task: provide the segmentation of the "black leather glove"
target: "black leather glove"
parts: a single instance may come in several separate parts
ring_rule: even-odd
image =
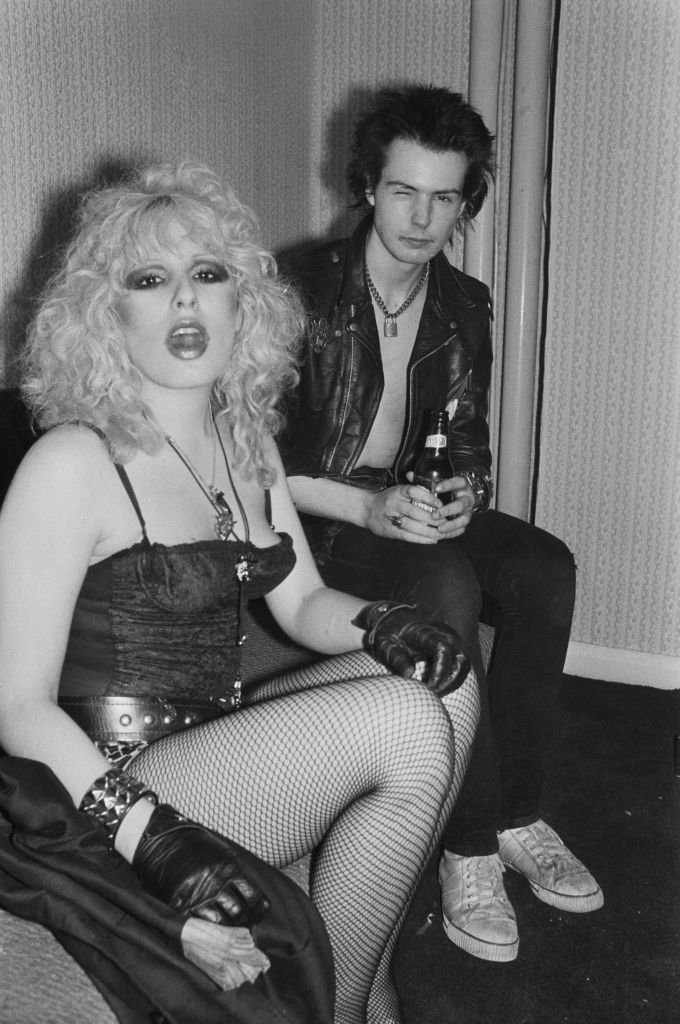
[[[362,608],[352,623],[367,631],[363,643],[372,654],[396,674],[406,678],[413,677],[417,661],[426,661],[429,672],[424,681],[430,690],[442,696],[456,689],[464,680],[470,670],[470,663],[458,634],[446,623],[430,617],[416,606],[389,601],[369,603]]]
[[[240,861],[238,851],[227,839],[183,817],[169,805],[161,804],[155,808],[136,849],[132,864],[146,890],[161,899],[175,910],[219,924],[248,927],[260,920],[269,907],[268,899],[249,879]]]

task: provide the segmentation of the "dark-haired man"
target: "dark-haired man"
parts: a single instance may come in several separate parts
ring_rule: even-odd
[[[487,287],[452,267],[444,253],[455,231],[479,213],[491,178],[492,138],[479,115],[460,95],[441,88],[417,85],[382,91],[355,124],[348,178],[357,206],[368,204],[367,216],[351,237],[281,261],[302,293],[310,317],[300,382],[291,410],[283,450],[291,489],[326,583],[370,600],[380,596],[427,605],[455,628],[467,646],[480,681],[482,715],[466,782],[444,835],[439,871],[445,932],[453,942],[474,955],[499,962],[517,957],[517,923],[502,880],[506,865],[525,875],[538,898],[563,910],[586,912],[602,906],[603,894],[594,878],[539,815],[544,759],[574,611],[575,565],[563,542],[536,527],[489,508],[491,486],[487,399],[491,368],[490,305]],[[447,505],[411,482],[427,410],[446,408],[450,416],[450,443],[456,477],[439,487],[453,498]],[[495,648],[487,685],[477,635],[478,616],[495,627]]]

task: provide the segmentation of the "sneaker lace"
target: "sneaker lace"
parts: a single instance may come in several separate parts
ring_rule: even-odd
[[[558,835],[546,824],[537,824],[527,826],[523,829],[525,842],[532,855],[541,866],[562,870],[574,865],[575,859]]]
[[[502,885],[502,866],[499,857],[486,856],[477,858],[471,858],[466,872],[465,879],[466,896],[469,903],[492,905],[495,901],[504,902],[505,895]]]

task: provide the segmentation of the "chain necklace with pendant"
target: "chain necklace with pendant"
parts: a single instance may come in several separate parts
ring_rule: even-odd
[[[165,433],[165,440],[187,469],[202,492],[213,507],[215,514],[215,534],[219,540],[238,539],[234,531],[235,518],[223,491],[215,486],[216,454],[218,440],[221,449],[229,481],[237,503],[244,525],[246,544],[249,538],[249,524],[239,496],[234,484],[227,456],[211,410],[211,429],[213,449],[212,480],[210,484],[206,482],[189,457],[175,439]]]
[[[239,542],[234,530],[236,520],[223,491],[215,486],[217,442],[219,443],[231,488],[235,498],[244,528],[243,551],[234,564],[235,575],[238,582],[237,618],[236,627],[236,646],[239,652],[238,663],[236,667],[231,704],[232,709],[237,709],[241,703],[241,689],[242,683],[240,671],[241,658],[240,650],[248,636],[242,633],[243,614],[246,605],[243,583],[250,580],[248,547],[250,538],[249,522],[238,492],[235,486],[225,448],[211,408],[210,419],[213,449],[212,479],[210,484],[206,483],[200,473],[175,439],[165,433],[165,440],[187,469],[198,486],[212,506],[215,514],[215,533],[218,540],[225,541],[232,539]],[[225,698],[219,698],[217,703],[223,703]]]
[[[399,308],[395,312],[390,313],[374,284],[367,266],[365,270],[366,281],[370,292],[373,298],[384,317],[383,333],[385,338],[393,338],[398,336],[398,326],[396,320],[412,303],[422,289],[428,279],[430,266],[428,262],[425,266],[421,275],[411,292]]]

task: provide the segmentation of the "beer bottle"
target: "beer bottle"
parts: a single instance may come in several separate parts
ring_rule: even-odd
[[[437,483],[454,477],[454,468],[449,453],[448,425],[449,421],[448,413],[443,410],[436,410],[431,412],[424,448],[414,467],[414,483],[424,487],[434,494]],[[445,504],[449,503],[454,497],[453,491],[436,495]]]

